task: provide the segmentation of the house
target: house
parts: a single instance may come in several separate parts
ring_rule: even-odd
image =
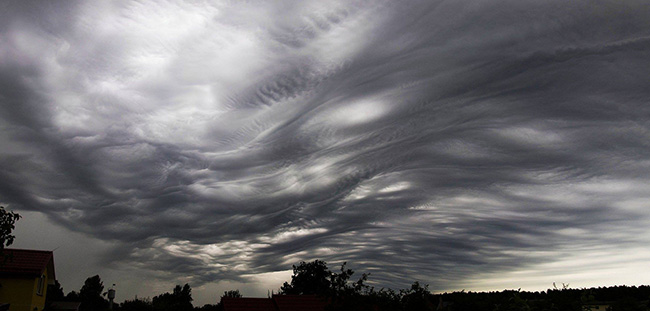
[[[6,259],[0,262],[0,305],[5,304],[9,304],[9,311],[40,311],[44,308],[47,289],[47,284],[54,284],[55,280],[55,274],[53,256],[53,251],[14,249],[4,248],[3,254]]]
[[[274,295],[270,298],[240,298],[224,297],[220,300],[224,311],[324,311],[327,304],[325,300],[315,295]]]

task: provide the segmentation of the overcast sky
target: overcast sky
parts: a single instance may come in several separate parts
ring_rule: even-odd
[[[289,280],[291,265],[303,260],[322,259],[334,269],[345,260],[356,272],[368,272],[375,287],[404,288],[417,279],[435,290],[499,290],[511,288],[542,290],[563,282],[575,287],[623,284],[649,284],[650,226],[650,8],[644,0],[462,1],[1,1],[0,10],[0,203],[24,215],[18,224],[15,247],[55,249],[56,273],[66,292],[79,289],[86,277],[99,274],[107,285],[117,283],[118,300],[159,294],[187,281],[194,289],[195,304],[215,303],[224,290],[238,288],[249,296],[262,296]]]

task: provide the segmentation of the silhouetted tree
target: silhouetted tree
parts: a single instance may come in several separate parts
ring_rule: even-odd
[[[646,311],[647,304],[644,300],[643,302],[639,300],[629,296],[626,296],[619,299],[613,303],[611,307],[611,311]]]
[[[193,309],[191,291],[189,284],[185,284],[183,287],[176,285],[172,293],[165,293],[154,297],[152,300],[153,309],[157,311],[189,311]]]
[[[236,290],[231,290],[225,291],[221,298],[227,297],[232,298],[239,298],[243,297],[239,290],[238,289]]]
[[[104,310],[108,308],[108,301],[102,297],[102,292],[104,288],[103,283],[98,275],[95,276],[87,278],[84,284],[79,293],[81,303],[80,307],[80,311],[97,311]]]
[[[530,311],[531,309],[529,305],[527,300],[522,298],[519,290],[514,292],[510,298],[502,304],[495,307],[495,311]]]
[[[65,297],[65,301],[71,301],[80,302],[81,300],[79,293],[75,291],[70,291]]]
[[[344,262],[341,266],[339,274],[332,272],[330,276],[330,289],[329,298],[332,300],[328,310],[360,310],[369,310],[373,305],[369,295],[370,291],[369,287],[365,285],[368,275],[364,273],[359,280],[350,284],[349,281],[354,272],[352,269],[346,269],[346,263]]]
[[[334,297],[348,296],[360,294],[365,291],[369,288],[365,283],[369,274],[364,273],[359,280],[351,284],[348,283],[351,277],[354,273],[354,271],[350,269],[346,269],[345,267],[347,263],[345,261],[340,268],[340,273],[331,273],[330,278],[331,291]]]
[[[290,284],[286,282],[281,286],[281,294],[292,294],[296,295],[315,294],[324,296],[328,296],[330,292],[331,281],[330,278],[332,274],[324,261],[316,260],[308,263],[301,261],[298,266],[293,265],[293,272],[292,279]]]
[[[12,232],[15,228],[15,222],[22,217],[18,214],[12,211],[8,211],[2,206],[0,206],[0,266],[4,263],[7,258],[3,253],[4,248],[14,243],[15,237]]]
[[[52,302],[57,301],[61,301],[65,300],[65,297],[64,292],[58,280],[55,280],[55,284],[48,284],[47,292],[46,293],[45,310],[48,310]]]
[[[397,292],[391,289],[385,289],[383,288],[376,292],[372,287],[367,295],[368,299],[367,305],[373,307],[373,310],[378,311],[388,311],[401,310],[401,295]]]
[[[355,271],[346,268],[346,263],[343,263],[339,273],[335,273],[329,270],[326,263],[320,260],[315,260],[311,262],[300,262],[298,266],[293,265],[293,273],[291,283],[285,282],[280,289],[280,294],[288,294],[303,295],[314,294],[332,298],[349,297],[360,293],[369,288],[365,284],[368,274],[363,274],[359,280],[351,284],[348,282]]]
[[[410,289],[400,291],[401,299],[405,310],[431,310],[435,309],[431,300],[431,294],[428,289],[428,284],[423,287],[416,281],[411,285]]]
[[[152,311],[153,309],[152,303],[150,299],[140,299],[136,298],[132,300],[126,300],[120,304],[120,310],[123,311]]]

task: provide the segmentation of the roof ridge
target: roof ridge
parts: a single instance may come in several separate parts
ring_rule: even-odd
[[[23,251],[38,252],[49,253],[53,253],[53,249],[52,251],[46,250],[40,250],[30,249],[12,248],[4,248],[3,251]]]

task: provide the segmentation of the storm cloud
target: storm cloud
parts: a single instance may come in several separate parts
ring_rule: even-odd
[[[357,271],[371,272],[373,285],[400,288],[419,278],[436,290],[448,289],[477,274],[508,272],[554,261],[568,253],[592,254],[638,248],[648,243],[650,185],[650,9],[644,1],[371,1],[221,2],[131,1],[56,2],[4,1],[0,15],[0,203],[14,209],[43,213],[50,222],[113,244],[104,261],[148,271],[164,271],[169,279],[185,275],[196,285],[222,280],[245,280],[248,275],[284,270],[301,260],[321,259],[332,263],[351,262]]]

